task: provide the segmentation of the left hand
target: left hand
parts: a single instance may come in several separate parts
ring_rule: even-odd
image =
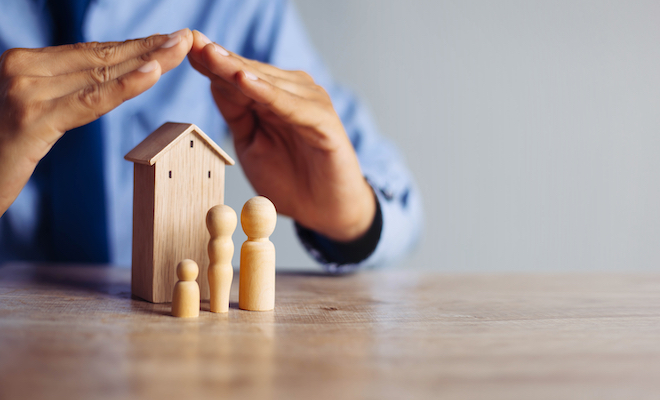
[[[334,240],[346,242],[360,238],[372,224],[376,208],[376,200],[371,188],[362,175],[356,154],[327,93],[308,74],[298,71],[285,71],[271,65],[243,58],[211,42],[201,32],[195,31],[193,46],[188,56],[192,66],[211,80],[211,90],[217,105],[233,134],[236,153],[247,177],[256,191],[272,200],[279,212],[292,218],[302,225]]]

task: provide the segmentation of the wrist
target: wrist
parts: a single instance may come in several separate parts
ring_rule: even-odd
[[[365,235],[365,234],[373,224],[377,209],[377,199],[371,187],[366,180],[362,178],[358,190],[354,191],[355,195],[353,200],[345,200],[345,204],[342,211],[338,212],[342,215],[331,215],[331,219],[326,221],[326,225],[314,230],[326,237],[337,242],[343,242],[348,243],[359,239]]]
[[[30,178],[40,160],[43,156],[38,156],[23,138],[15,136],[0,135],[0,217],[9,208]]]
[[[361,237],[350,242],[340,242],[334,241],[318,233],[305,228],[297,223],[295,225],[297,234],[301,241],[312,257],[321,263],[325,265],[328,271],[337,272],[349,272],[353,270],[371,256],[376,249],[380,241],[383,225],[383,219],[379,201],[376,201],[376,213],[371,225],[365,234]]]

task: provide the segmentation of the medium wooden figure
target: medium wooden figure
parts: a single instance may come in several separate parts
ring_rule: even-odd
[[[189,317],[198,317],[200,308],[200,289],[198,284],[195,279],[199,276],[199,266],[192,260],[187,259],[180,262],[176,269],[176,273],[179,280],[174,286],[173,292],[172,309],[172,315],[176,317],[188,318]]]
[[[269,237],[274,231],[277,217],[275,207],[269,199],[258,196],[247,201],[242,210],[241,217],[242,228],[249,239],[242,244],[240,259],[239,294],[239,309],[255,311],[266,311],[274,309],[275,291],[275,248]]]
[[[151,134],[124,157],[134,163],[133,240],[131,289],[133,294],[148,301],[159,303],[171,301],[175,277],[174,264],[185,258],[197,260],[203,268],[198,278],[203,299],[209,299],[207,280],[208,255],[206,245],[210,237],[203,221],[207,210],[212,206],[224,202],[225,164],[233,165],[234,161],[216,144],[194,124],[166,123]]]
[[[234,245],[232,240],[232,236],[237,224],[237,217],[235,212],[231,207],[224,205],[216,205],[209,210],[206,218],[206,222],[210,235],[210,240],[208,244],[208,251],[210,263],[208,269],[208,277],[210,293],[210,311],[218,313],[228,312],[230,290],[233,277],[233,269],[231,263],[234,251]]]

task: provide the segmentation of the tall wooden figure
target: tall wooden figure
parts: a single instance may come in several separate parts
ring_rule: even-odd
[[[275,247],[268,237],[273,233],[276,223],[276,209],[270,200],[262,196],[258,196],[247,201],[242,210],[241,217],[242,227],[248,238],[242,245],[240,259],[239,302],[239,308],[244,310],[259,311],[268,311],[274,309],[275,290]]]
[[[216,205],[209,210],[206,218],[206,222],[210,235],[210,240],[208,246],[208,251],[210,263],[208,269],[208,277],[210,292],[210,312],[223,313],[228,312],[229,306],[229,297],[231,285],[233,277],[233,269],[231,263],[234,250],[234,245],[232,240],[232,236],[237,224],[237,217],[235,211],[227,205]]]
[[[179,280],[174,286],[173,292],[172,309],[172,315],[176,317],[198,317],[200,308],[200,290],[196,279],[199,273],[199,266],[192,260],[187,259],[180,262],[176,269],[176,273]]]

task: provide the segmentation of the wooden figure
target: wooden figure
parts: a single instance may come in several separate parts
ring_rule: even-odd
[[[258,196],[247,201],[242,210],[241,217],[242,227],[248,238],[242,245],[240,259],[239,300],[239,308],[244,310],[259,311],[274,310],[275,290],[275,247],[268,237],[273,233],[276,223],[276,209],[270,200],[262,196]]]
[[[200,308],[200,289],[198,284],[195,279],[199,276],[199,266],[192,260],[187,259],[180,262],[176,269],[176,273],[179,280],[174,286],[173,292],[172,309],[172,315],[176,317],[186,318],[191,317],[198,317]]]
[[[234,245],[232,240],[232,236],[237,224],[237,217],[235,211],[227,205],[216,205],[209,210],[206,218],[206,222],[210,235],[210,240],[208,244],[208,251],[210,263],[208,269],[208,277],[210,293],[210,312],[223,313],[228,312],[229,306],[229,297],[231,285],[233,277],[233,269],[231,263],[234,251]]]
[[[124,157],[134,163],[134,181],[132,279],[131,286],[133,294],[150,302],[159,303],[171,301],[175,277],[174,264],[185,258],[197,260],[203,268],[198,278],[203,299],[209,299],[207,279],[208,255],[206,245],[210,237],[203,221],[206,212],[212,205],[224,203],[224,182],[225,164],[233,165],[234,161],[216,144],[194,124],[166,123],[152,133]]]

